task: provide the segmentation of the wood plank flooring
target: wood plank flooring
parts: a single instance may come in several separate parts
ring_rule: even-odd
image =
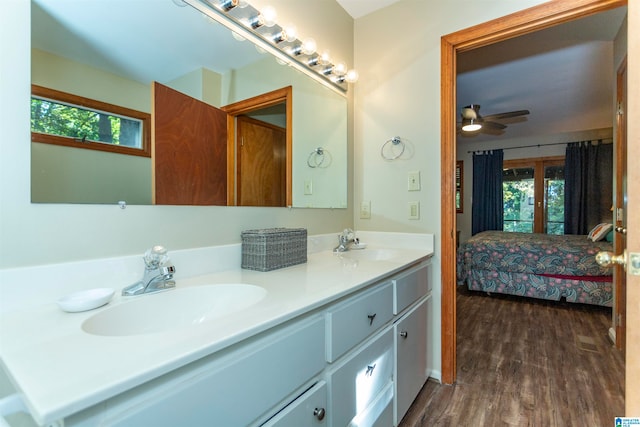
[[[458,376],[457,383],[452,386],[441,385],[434,381],[428,381],[401,423],[399,427],[449,426],[614,426],[614,417],[624,415],[624,363],[622,355],[611,343],[608,337],[611,315],[609,308],[495,295],[489,296],[459,287],[457,298],[457,330]]]

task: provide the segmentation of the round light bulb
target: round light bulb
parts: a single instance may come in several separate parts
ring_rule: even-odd
[[[331,63],[331,60],[330,53],[328,50],[323,52],[320,55],[320,64],[325,65],[327,65]]]
[[[271,27],[276,24],[277,14],[275,10],[272,6],[266,6],[266,7],[262,9],[261,14],[264,19],[264,25],[268,27]]]
[[[239,0],[238,3],[238,7],[241,8],[246,8],[249,4],[247,0]]]
[[[333,73],[337,75],[344,75],[347,71],[346,65],[344,63],[340,62],[336,64],[335,64],[334,68]]]
[[[359,76],[358,72],[354,69],[351,69],[346,73],[345,80],[350,83],[353,83],[357,81],[359,77]]]
[[[289,42],[292,42],[296,40],[297,36],[297,30],[296,26],[292,24],[288,24],[284,29],[286,33],[287,38],[285,39]]]
[[[310,55],[316,52],[317,46],[316,41],[312,38],[308,38],[303,41],[302,50],[302,52],[307,55]]]

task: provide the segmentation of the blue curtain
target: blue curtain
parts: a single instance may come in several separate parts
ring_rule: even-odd
[[[487,230],[503,230],[503,198],[502,181],[503,159],[503,150],[495,150],[479,154],[473,153],[472,229],[472,235]]]
[[[612,205],[613,187],[613,144],[592,143],[583,141],[568,144],[566,149],[565,162],[565,199],[564,212],[565,218],[564,229],[566,234],[586,235],[597,224],[603,222],[610,222],[612,215],[609,209]]]

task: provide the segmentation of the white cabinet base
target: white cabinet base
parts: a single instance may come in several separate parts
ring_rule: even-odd
[[[394,342],[396,350],[395,377],[395,394],[394,425],[398,425],[428,378],[427,337],[427,329],[428,309],[431,303],[431,296],[429,296],[410,309],[394,326]]]

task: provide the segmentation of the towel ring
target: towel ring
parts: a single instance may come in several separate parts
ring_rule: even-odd
[[[383,159],[388,160],[394,160],[399,158],[404,153],[405,149],[405,144],[400,137],[396,136],[388,140],[382,145],[380,153]],[[394,146],[399,146],[401,147],[400,151],[397,155],[389,157],[385,155],[384,151],[388,144],[392,151]]]
[[[332,157],[329,151],[321,147],[319,147],[310,152],[308,158],[307,163],[310,168],[326,168],[330,165],[332,161]]]

